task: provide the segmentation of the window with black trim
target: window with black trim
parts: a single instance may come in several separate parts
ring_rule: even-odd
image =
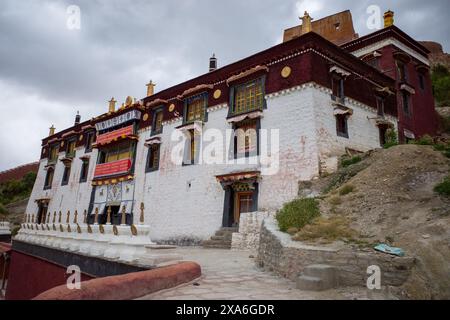
[[[381,117],[384,117],[385,113],[385,99],[382,97],[377,96],[376,98],[377,110],[377,115]]]
[[[349,137],[348,132],[348,126],[347,122],[348,118],[348,115],[344,114],[339,114],[335,116],[336,118],[336,123],[337,135],[341,137],[347,138]]]
[[[208,94],[202,94],[193,97],[187,98],[185,101],[184,123],[191,123],[195,121],[199,121],[206,122],[206,114],[208,98]]]
[[[89,164],[89,160],[87,159],[83,159],[82,161],[80,177],[80,183],[86,182],[88,177]]]
[[[146,172],[151,172],[156,171],[159,169],[160,149],[160,144],[153,144],[148,147],[148,151],[146,168]]]
[[[56,163],[58,156],[59,147],[56,143],[56,145],[50,146],[49,153],[49,157],[48,162],[51,163]]]
[[[200,136],[196,135],[194,129],[190,129],[192,130],[187,130],[185,133],[187,136],[184,155],[183,165],[193,165],[197,163],[198,163],[199,147],[199,140]]]
[[[75,155],[76,139],[72,139],[67,142],[66,154],[66,158],[67,157],[73,158]]]
[[[108,163],[113,162],[120,160],[127,159],[131,159],[133,154],[133,144],[128,141],[125,141],[120,143],[116,144],[111,147],[104,149],[99,152],[98,160],[98,164]]]
[[[400,82],[407,82],[407,72],[405,63],[401,61],[397,61],[397,65],[398,77]]]
[[[341,100],[345,99],[344,98],[344,80],[341,76],[334,74],[332,76],[332,93],[333,97],[338,98]]]
[[[263,110],[265,101],[264,96],[265,89],[264,86],[264,78],[260,78],[241,85],[234,86],[232,90],[231,99],[231,114],[234,115],[241,114],[253,111]]]
[[[44,186],[44,190],[51,189],[52,187],[53,180],[54,174],[54,168],[51,167],[47,169],[47,171]]]
[[[154,135],[162,133],[163,129],[163,125],[162,124],[164,116],[164,112],[162,108],[159,108],[154,110],[153,115],[152,124],[152,128],[151,135]]]
[[[402,94],[402,98],[403,110],[404,114],[410,116],[411,114],[410,97],[409,93],[405,91],[403,91]]]
[[[70,178],[71,166],[72,165],[66,165],[64,168],[63,176],[62,180],[62,184],[60,185],[64,185],[63,186],[68,184]]]
[[[421,90],[425,90],[425,78],[423,74],[419,72],[418,75],[419,82],[419,86]]]
[[[255,156],[259,154],[258,146],[259,142],[259,119],[250,119],[234,124],[234,157],[235,159],[239,158]]]
[[[92,132],[88,132],[86,137],[85,152],[86,153],[91,152],[93,148],[93,145],[95,141],[96,136],[95,132],[91,131]]]

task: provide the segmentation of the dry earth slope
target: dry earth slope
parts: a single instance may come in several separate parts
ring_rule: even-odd
[[[437,195],[433,190],[434,186],[442,181],[449,173],[449,160],[431,146],[403,145],[384,150],[375,150],[358,165],[363,169],[345,183],[354,187],[354,191],[341,197],[335,189],[320,204],[325,216],[340,215],[347,217],[350,222],[350,227],[357,231],[361,240],[371,244],[379,242],[389,243],[395,246],[403,248],[408,256],[414,256],[416,260],[414,271],[402,290],[407,297],[417,299],[435,299],[450,298],[450,199]],[[340,205],[329,200],[340,196]]]

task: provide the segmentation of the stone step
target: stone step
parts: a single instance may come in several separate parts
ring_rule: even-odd
[[[221,236],[215,235],[216,236],[212,236],[211,239],[212,240],[216,240],[225,241],[227,240],[225,236]]]
[[[238,227],[223,227],[218,231],[233,232],[231,233],[235,232],[238,232]]]
[[[322,291],[327,289],[324,284],[323,280],[319,278],[308,276],[302,275],[297,278],[297,281],[296,285],[297,289],[308,291]]]
[[[309,265],[305,267],[302,274],[306,276],[314,277],[322,279],[326,285],[333,287],[337,286],[338,282],[338,271],[336,267],[330,265],[322,264],[316,264],[314,265]]]
[[[212,240],[206,240],[201,243],[204,245],[231,245],[231,241],[220,240],[216,240],[210,239]]]

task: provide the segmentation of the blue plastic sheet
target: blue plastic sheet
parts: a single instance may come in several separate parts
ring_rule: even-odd
[[[392,247],[386,244],[379,244],[373,248],[376,250],[385,253],[398,256],[403,257],[405,254],[404,250],[400,248]]]

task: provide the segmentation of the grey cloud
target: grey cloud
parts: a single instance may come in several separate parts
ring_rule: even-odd
[[[106,110],[108,99],[112,96],[122,102],[128,94],[140,98],[144,96],[146,81],[153,79],[160,90],[206,72],[210,55],[215,52],[219,59],[219,65],[227,64],[276,44],[281,40],[283,29],[299,24],[298,7],[317,8],[312,15],[317,18],[351,8],[357,32],[361,35],[371,32],[365,26],[367,5],[378,4],[384,12],[388,7],[396,12],[396,24],[412,36],[421,39],[440,41],[448,51],[450,47],[448,37],[450,24],[446,21],[449,4],[447,0],[424,2],[417,0],[380,1],[283,0],[247,1],[179,0],[158,1],[136,0],[66,0],[60,1],[0,0],[0,91],[0,111],[3,115],[0,119],[0,170],[19,164],[35,160],[39,156],[41,138],[47,134],[48,127],[53,123],[60,129],[71,125],[77,109],[85,120]],[[73,4],[81,8],[81,31],[69,31],[66,27],[66,7]]]

